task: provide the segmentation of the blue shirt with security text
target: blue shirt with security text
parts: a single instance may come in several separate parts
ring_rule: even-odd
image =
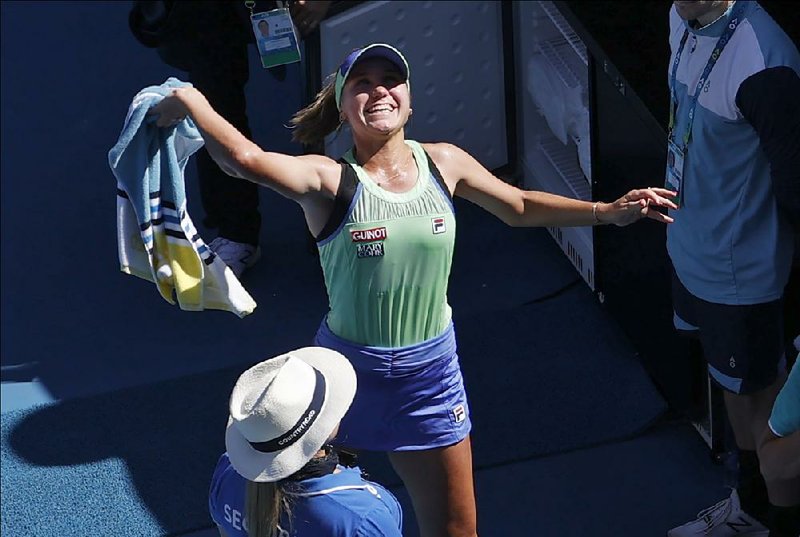
[[[278,537],[400,537],[402,526],[402,510],[396,497],[381,485],[363,479],[360,469],[337,466],[337,472],[296,483],[292,493],[292,517],[291,522],[282,517]],[[245,518],[245,497],[247,480],[236,472],[225,453],[220,457],[213,475],[209,495],[209,511],[214,522],[230,537],[247,537],[247,524]]]

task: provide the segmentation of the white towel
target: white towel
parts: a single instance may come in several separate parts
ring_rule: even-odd
[[[174,127],[157,128],[155,116],[148,116],[147,112],[175,88],[190,85],[170,77],[163,85],[146,87],[135,96],[128,110],[119,140],[109,152],[109,164],[117,180],[117,222],[119,258],[121,270],[155,283],[162,297],[172,304],[178,303],[182,310],[220,309],[233,312],[241,318],[252,312],[257,305],[227,265],[213,253],[199,236],[186,210],[184,170],[190,156],[203,146],[203,140],[193,122],[187,118]]]

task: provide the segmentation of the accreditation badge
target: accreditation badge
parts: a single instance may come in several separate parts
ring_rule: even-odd
[[[253,13],[250,17],[262,66],[268,68],[291,63],[299,62],[301,58],[297,36],[293,22],[288,8],[279,8],[267,12]]]
[[[682,206],[683,190],[684,154],[684,150],[671,140],[669,140],[668,145],[666,175],[665,188],[676,192],[677,194],[672,200],[679,208]]]

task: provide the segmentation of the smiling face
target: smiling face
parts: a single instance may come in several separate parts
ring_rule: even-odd
[[[349,123],[355,137],[363,134],[384,136],[393,134],[403,128],[408,119],[410,107],[410,96],[404,76],[393,63],[383,58],[369,58],[358,62],[350,72],[342,92],[341,111],[345,119]]]

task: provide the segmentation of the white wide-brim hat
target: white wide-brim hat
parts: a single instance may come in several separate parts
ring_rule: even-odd
[[[248,480],[259,482],[277,481],[290,476],[300,469],[319,451],[348,410],[356,392],[356,375],[349,361],[338,352],[323,347],[304,347],[259,363],[247,370],[239,378],[230,396],[230,413],[225,439],[228,456],[235,470]]]

